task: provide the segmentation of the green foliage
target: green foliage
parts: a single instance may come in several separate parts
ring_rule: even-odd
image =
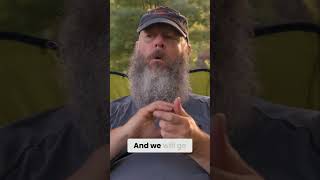
[[[189,35],[191,44],[193,49],[191,57],[191,64],[194,68],[194,60],[197,59],[197,54],[200,52],[209,50],[210,40],[210,0],[177,0],[173,1],[163,0],[142,0],[138,1],[118,0],[112,0],[110,4],[111,8],[110,18],[111,22],[110,27],[110,49],[111,53],[110,66],[111,70],[116,71],[126,72],[128,66],[129,58],[133,51],[135,42],[138,37],[136,31],[140,18],[146,10],[162,5],[171,7],[179,11],[188,18],[189,24]]]

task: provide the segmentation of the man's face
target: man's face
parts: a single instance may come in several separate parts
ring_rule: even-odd
[[[147,28],[140,33],[134,52],[131,58],[129,70],[129,75],[131,90],[131,95],[134,99],[137,106],[141,107],[158,100],[172,102],[176,97],[180,97],[183,101],[187,99],[190,88],[188,78],[188,71],[189,47],[186,41],[174,28],[169,25],[161,24],[157,24]]]
[[[167,24],[159,23],[150,26],[146,28],[139,34],[139,38],[136,44],[136,50],[145,58],[144,63],[148,65],[148,68],[152,71],[160,68],[161,69],[165,68],[165,69],[169,68],[170,64],[177,62],[166,62],[165,59],[171,60],[182,60],[177,57],[181,57],[183,53],[189,54],[190,49],[188,44],[184,38],[175,28]]]

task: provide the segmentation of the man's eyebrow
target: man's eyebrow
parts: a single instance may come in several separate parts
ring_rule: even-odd
[[[182,37],[183,35],[173,28],[168,27],[166,28],[165,28],[161,31],[159,32],[162,34],[167,34],[176,36],[180,36]],[[154,32],[154,29],[152,27],[148,27],[146,28],[142,31],[140,32],[144,32],[146,35],[146,33],[150,33]]]
[[[174,29],[170,28],[166,28],[168,29],[164,29],[163,32],[166,33],[171,34],[180,35],[180,33]]]
[[[151,33],[153,30],[151,28],[147,28],[142,31],[145,33]]]

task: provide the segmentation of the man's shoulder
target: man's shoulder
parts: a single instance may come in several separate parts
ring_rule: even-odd
[[[112,109],[113,108],[118,107],[122,105],[127,105],[133,102],[132,97],[130,96],[126,96],[119,98],[115,100],[110,103]]]
[[[187,101],[184,103],[184,107],[188,109],[187,110],[191,111],[200,112],[205,112],[203,111],[209,112],[210,104],[210,98],[209,96],[205,96],[194,94],[190,94]]]
[[[114,128],[124,124],[137,110],[136,106],[135,105],[131,96],[126,96],[115,100],[111,102],[110,111],[110,124],[111,128]]]
[[[205,96],[196,94],[190,94],[189,97],[189,101],[193,101],[198,102],[205,103],[209,104],[210,102],[210,98],[209,96]]]

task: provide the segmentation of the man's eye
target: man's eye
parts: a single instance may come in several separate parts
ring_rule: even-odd
[[[164,37],[171,40],[179,40],[179,36],[169,34]]]
[[[152,38],[152,34],[146,34],[147,39],[148,38]]]
[[[149,34],[145,34],[143,38],[144,40],[144,41],[149,43],[150,42],[154,39],[154,35],[151,33],[147,33]]]

